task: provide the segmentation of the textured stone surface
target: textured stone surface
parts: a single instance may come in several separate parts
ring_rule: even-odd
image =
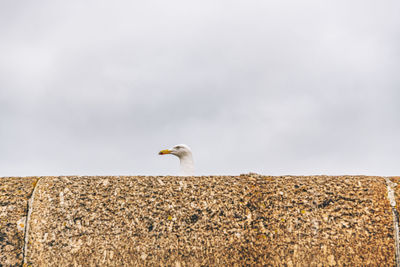
[[[390,177],[390,180],[395,183],[397,184],[394,188],[395,194],[395,198],[397,206],[400,206],[400,176],[393,176],[395,177]]]
[[[24,239],[25,219],[27,214],[27,203],[29,198],[38,179],[35,177],[27,177],[23,178],[15,177],[4,177],[0,179],[0,266],[19,266],[22,264]]]
[[[392,218],[384,179],[380,177],[325,176],[291,177],[270,177],[255,175],[240,176],[178,177],[44,177],[36,190],[34,207],[31,217],[27,262],[35,266],[61,265],[66,266],[109,266],[162,265],[185,266],[216,265],[275,265],[324,266],[345,265],[352,266],[373,265],[388,266],[393,265],[395,260]]]

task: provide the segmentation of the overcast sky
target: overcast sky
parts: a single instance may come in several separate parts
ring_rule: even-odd
[[[15,1],[0,1],[0,176],[59,175],[174,175],[178,173],[179,160],[173,156],[158,156],[158,151],[180,143],[188,144],[193,151],[197,175],[253,173],[276,175],[347,174],[400,175],[400,1],[352,0],[323,1],[319,0],[289,0],[115,1]]]

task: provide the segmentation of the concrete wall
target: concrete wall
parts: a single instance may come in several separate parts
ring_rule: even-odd
[[[158,177],[137,176],[123,177],[60,177],[0,178],[0,264],[6,266],[18,266],[22,264],[36,266],[99,266],[170,265],[174,266],[229,265],[280,265],[295,266],[374,265],[396,266],[396,250],[393,218],[394,213],[388,199],[387,182],[383,177],[347,176],[285,176],[273,177],[250,174],[241,176],[177,177],[166,176]],[[28,224],[24,225],[25,219],[28,214]],[[391,178],[395,183],[400,178]],[[31,202],[28,209],[28,197]]]
[[[23,260],[24,237],[24,233],[26,221],[26,216],[28,211],[27,206],[29,197],[30,197],[38,179],[37,177],[13,178],[5,177],[0,179],[0,265],[9,266],[20,266]]]

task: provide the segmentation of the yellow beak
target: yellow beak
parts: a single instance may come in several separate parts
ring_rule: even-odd
[[[162,155],[169,154],[172,152],[170,150],[166,149],[165,150],[161,150],[159,153],[159,155]]]

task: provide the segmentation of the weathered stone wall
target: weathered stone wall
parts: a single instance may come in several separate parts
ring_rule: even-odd
[[[0,265],[9,266],[20,266],[23,259],[24,233],[27,211],[27,205],[29,197],[30,197],[38,179],[37,177],[28,177],[24,178],[10,177],[0,178]]]
[[[25,264],[35,266],[100,266],[171,265],[175,266],[228,265],[250,265],[327,266],[344,265],[355,266],[370,265],[395,266],[395,241],[392,210],[389,204],[385,179],[381,177],[349,176],[285,176],[273,177],[250,174],[241,176],[181,177],[162,176],[156,177],[140,176],[122,177],[42,177],[37,184],[31,209]],[[18,220],[27,214],[27,201],[38,178],[0,178],[1,193],[0,204],[0,224],[2,228],[0,234],[0,265],[22,264],[23,231],[18,231]],[[9,227],[3,232],[3,225]]]

